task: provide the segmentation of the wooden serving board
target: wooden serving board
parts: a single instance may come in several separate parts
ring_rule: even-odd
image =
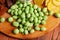
[[[12,23],[7,22],[7,19],[4,23],[0,23],[0,31],[5,34],[12,37],[24,39],[30,39],[38,37],[45,35],[52,30],[57,27],[57,26],[60,22],[60,18],[56,18],[53,16],[49,16],[48,20],[46,21],[47,23],[47,24],[43,26],[46,26],[47,30],[44,32],[40,31],[36,31],[32,34],[25,35],[21,34],[15,35],[12,33],[12,30],[15,28],[10,24]],[[10,15],[6,13],[3,15],[2,14],[3,17],[8,18]]]
[[[43,26],[46,26],[47,30],[44,32],[40,31],[36,31],[32,34],[25,35],[21,34],[15,35],[12,33],[12,29],[13,30],[16,28],[12,26],[11,23],[7,22],[7,20],[3,23],[0,23],[0,31],[5,34],[12,37],[24,39],[30,39],[38,37],[45,35],[52,30],[57,27],[57,26],[60,22],[60,18],[56,18],[53,16],[49,16],[48,20],[46,21],[47,23],[47,24]],[[1,14],[3,12],[0,12],[0,18],[1,17],[5,17],[6,19],[9,17],[11,16],[7,13],[2,14],[4,15]],[[4,7],[4,9],[5,9],[5,8]]]

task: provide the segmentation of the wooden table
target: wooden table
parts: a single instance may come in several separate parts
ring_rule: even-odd
[[[29,40],[60,40],[60,23],[54,30],[43,36],[38,38],[32,39],[26,39]],[[21,39],[16,39],[8,36],[0,32],[0,40],[23,40]]]

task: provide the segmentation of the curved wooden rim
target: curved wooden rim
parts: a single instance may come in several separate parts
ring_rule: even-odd
[[[57,27],[57,26],[60,22],[60,19],[58,18],[53,17],[55,16],[49,16],[48,21],[47,19],[47,24],[43,26],[46,26],[47,30],[44,32],[40,31],[36,31],[32,34],[25,35],[21,34],[15,35],[12,33],[12,31],[14,28],[11,24],[6,21],[7,22],[1,23],[0,24],[0,31],[5,34],[12,37],[24,39],[30,39],[39,37],[45,35],[52,30]],[[2,16],[7,17],[10,15],[6,16],[8,15],[6,14]],[[3,26],[3,24],[4,24],[4,25]]]

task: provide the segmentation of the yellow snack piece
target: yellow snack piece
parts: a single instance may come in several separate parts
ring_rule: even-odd
[[[60,0],[56,0],[59,2],[60,2]]]
[[[34,3],[38,5],[39,6],[41,6],[43,4],[44,0],[34,0]]]
[[[45,6],[47,6],[47,4],[48,4],[50,0],[46,0],[45,2]]]
[[[55,12],[60,13],[60,6],[56,6],[50,1],[47,6],[48,10]]]
[[[54,5],[59,6],[60,6],[60,0],[50,0],[52,1]]]

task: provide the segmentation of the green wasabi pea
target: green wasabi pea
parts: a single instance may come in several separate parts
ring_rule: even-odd
[[[29,29],[28,28],[28,26],[24,27],[25,30]]]
[[[45,25],[47,23],[45,22],[47,21],[43,20],[42,19],[41,24]]]
[[[27,5],[33,4],[29,1],[25,2],[27,3]]]
[[[25,8],[27,5],[26,1],[23,5]]]
[[[22,20],[22,24],[25,24],[27,22],[24,20]]]
[[[47,15],[45,16],[51,15],[47,12],[43,14]]]
[[[47,12],[47,8],[46,7],[42,9],[42,12],[46,13]]]
[[[22,28],[23,26],[23,24],[20,24],[19,27]]]
[[[37,18],[40,20],[42,20],[44,18],[41,16]]]
[[[38,20],[39,25],[41,22],[41,20]]]
[[[35,13],[38,18],[39,14],[37,13]]]
[[[11,13],[11,15],[14,15],[14,10],[12,10]]]
[[[35,30],[39,31],[40,29],[41,28],[37,26],[36,25]]]
[[[27,30],[29,31],[33,28],[30,27],[29,26]]]
[[[33,22],[34,18],[32,17],[30,17],[29,21],[32,22]]]
[[[18,0],[15,4],[19,5],[20,3]]]
[[[48,16],[43,16],[43,20],[47,20],[48,18]]]
[[[18,13],[18,15],[21,15],[22,14],[22,10],[19,10]]]
[[[37,10],[34,10],[35,13],[37,13]]]
[[[28,26],[30,26],[30,22],[27,21],[25,25]]]
[[[14,29],[13,33],[15,34],[19,34],[19,30],[18,29]]]
[[[36,17],[35,16],[34,23],[37,23],[38,22],[38,18]]]
[[[19,25],[19,23],[17,22],[13,22],[13,26],[18,27]]]
[[[31,16],[31,14],[27,14],[27,18],[30,18]]]
[[[13,16],[12,15],[13,19],[17,19],[19,17],[17,16]]]
[[[34,33],[34,29],[32,29],[31,28],[30,33]]]
[[[17,18],[17,22],[19,22],[19,23],[23,20],[19,18],[18,20]]]
[[[18,11],[18,9],[13,9],[16,11]]]
[[[25,31],[23,30],[25,29],[21,28],[20,27],[19,32],[23,33]]]
[[[39,23],[34,23],[35,28],[37,26],[38,28]]]
[[[21,16],[21,18],[25,18],[25,13],[22,13]]]
[[[54,12],[53,11],[49,11],[48,13],[49,15],[53,15]]]
[[[12,10],[10,9],[9,8],[8,13],[11,13]]]
[[[58,13],[53,14],[56,16],[54,17],[60,18],[60,14]]]
[[[17,16],[18,15],[18,11],[15,11],[14,14],[15,15]]]
[[[8,20],[8,22],[13,22],[13,17],[9,17]]]
[[[42,12],[39,13],[40,16],[44,16],[44,13]]]
[[[35,9],[39,8],[38,7],[35,3],[34,8]]]
[[[18,8],[18,5],[14,4],[16,5],[11,6],[11,9],[15,9]]]
[[[28,30],[24,30],[24,34],[27,35],[28,34]]]
[[[23,6],[22,2],[20,5],[19,3],[19,8],[22,8]]]
[[[0,22],[3,22],[1,23],[5,22],[5,18],[3,16],[1,19],[0,17]]]
[[[40,13],[41,9],[42,8],[37,8],[37,12],[38,10]]]
[[[41,31],[46,31],[46,27],[42,26],[41,29]]]

